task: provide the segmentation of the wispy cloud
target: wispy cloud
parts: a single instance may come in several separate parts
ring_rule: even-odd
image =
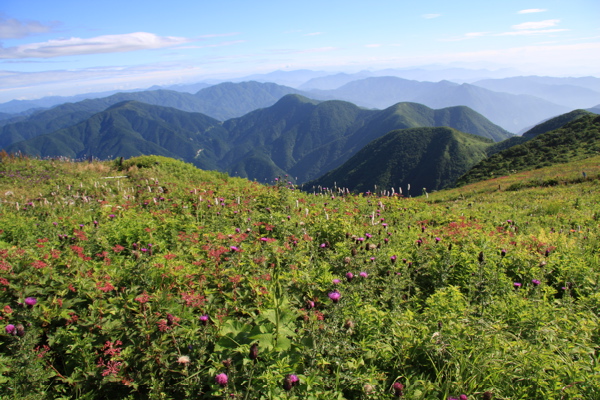
[[[526,9],[518,11],[518,14],[522,14],[537,13],[544,12],[548,10],[546,9]]]
[[[16,19],[4,17],[0,15],[0,39],[12,39],[21,38],[32,35],[50,32],[55,30],[60,24],[59,22],[54,22],[46,24],[36,21],[21,21]]]
[[[523,30],[511,31],[497,34],[497,36],[520,36],[535,35],[561,32],[568,31],[568,29],[538,29],[534,30]]]
[[[424,14],[423,13],[422,18],[428,19],[431,19],[436,18],[441,16],[441,14],[435,14],[431,13],[433,14]]]
[[[81,38],[75,38],[52,40],[40,43],[33,43],[19,46],[4,48],[0,47],[0,59],[46,58],[91,54],[112,53],[127,52],[146,49],[156,49],[177,46],[192,41],[191,39],[179,37],[162,37],[151,33],[143,32],[117,35],[108,35],[85,39]]]
[[[496,36],[521,36],[536,35],[554,33],[568,31],[568,29],[560,28],[552,28],[557,25],[561,21],[558,19],[552,19],[548,20],[532,22],[527,22],[515,25],[512,26],[513,31],[510,31],[496,34]],[[545,29],[547,28],[551,28],[553,29]]]
[[[554,26],[555,26],[561,21],[558,19],[551,19],[549,20],[540,21],[534,22],[527,22],[515,25],[514,24],[511,28],[519,30],[522,30],[541,29],[548,28]]]

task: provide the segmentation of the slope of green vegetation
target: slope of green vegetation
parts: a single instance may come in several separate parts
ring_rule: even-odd
[[[579,109],[568,113],[560,115],[549,120],[541,123],[537,125],[523,134],[522,137],[528,140],[533,138],[541,134],[555,130],[560,128],[566,124],[574,120],[583,116],[589,116],[593,114],[588,111]]]
[[[600,199],[598,163],[564,165],[564,183],[553,187],[524,187],[498,191],[482,183],[418,198],[339,195],[330,192],[309,196],[282,182],[270,187],[212,172],[201,171],[180,161],[155,156],[110,162],[75,162],[16,158],[3,154],[0,167],[0,397],[42,399],[337,399],[445,399],[465,394],[470,399],[599,399],[600,391],[599,350],[600,314]],[[542,169],[508,177],[515,183],[538,179]],[[586,179],[576,179],[570,171],[588,170]],[[547,174],[561,173],[556,167]]]
[[[357,192],[380,190],[408,190],[412,184],[413,195],[421,195],[423,190],[438,190],[454,184],[455,180],[486,156],[486,150],[493,142],[478,136],[466,134],[450,128],[414,128],[394,131],[374,141],[365,147],[343,165],[318,179],[307,183],[304,187],[307,191],[316,186],[331,187],[335,186]]]
[[[600,117],[593,114],[580,116],[558,129],[541,134],[522,144],[514,146],[499,152],[483,160],[457,181],[458,186],[502,176],[509,174],[582,159],[596,155],[600,153]]]

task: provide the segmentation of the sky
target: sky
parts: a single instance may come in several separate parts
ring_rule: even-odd
[[[263,0],[118,0],[52,0],[0,0],[0,103],[15,99],[31,99],[57,95],[63,96],[91,92],[134,89],[239,77],[278,70],[289,71],[304,69],[337,72],[417,67],[431,65],[495,69],[514,68],[524,75],[570,76],[600,76],[600,0],[490,0],[486,1],[458,0],[373,0],[369,1],[307,0],[295,2]]]

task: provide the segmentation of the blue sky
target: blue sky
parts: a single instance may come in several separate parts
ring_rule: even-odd
[[[199,81],[209,78],[237,77],[280,70],[310,69],[315,70],[355,72],[365,69],[401,68],[435,64],[494,69],[514,68],[526,74],[565,76],[600,75],[600,0],[498,1],[433,1],[375,0],[371,1],[305,0],[298,2],[255,0],[167,0],[106,0],[102,1],[40,0],[2,0],[0,4],[0,103],[17,98],[30,98],[117,89],[121,90]]]

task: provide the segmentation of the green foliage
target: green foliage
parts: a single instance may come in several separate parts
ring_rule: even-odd
[[[271,187],[196,169],[182,161],[153,156],[108,162],[42,161],[3,155],[0,166],[0,394],[1,398],[62,399],[395,399],[393,383],[402,383],[404,399],[445,399],[463,394],[477,400],[488,390],[496,398],[557,398],[598,399],[600,383],[598,356],[600,261],[598,172],[586,163],[587,178],[559,177],[560,185],[503,191],[475,185],[418,198],[326,194],[309,195],[282,181]],[[525,172],[519,177],[525,182],[543,176]],[[580,171],[583,164],[563,165],[563,171]],[[467,136],[446,130],[460,140]],[[292,386],[291,374],[299,380]]]

